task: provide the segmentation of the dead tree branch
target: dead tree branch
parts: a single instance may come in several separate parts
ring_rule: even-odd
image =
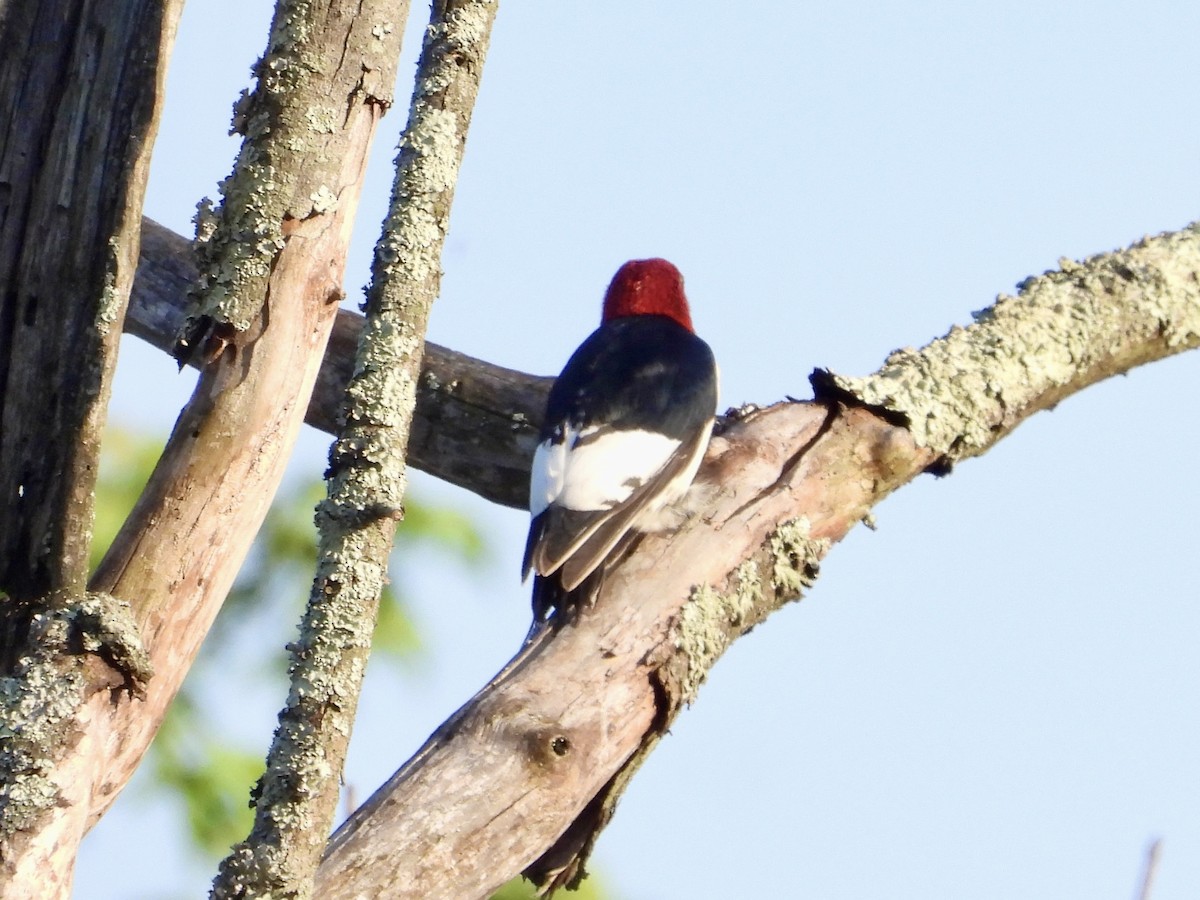
[[[89,698],[124,686],[137,690],[150,672],[145,664],[123,669],[120,661],[143,660],[137,633],[127,622],[128,609],[106,597],[86,595],[99,452],[121,328],[138,254],[139,223],[151,148],[157,131],[166,68],[182,3],[13,0],[0,10],[0,205],[0,595],[6,595],[0,610],[0,722],[0,897],[65,896],[70,889],[76,847],[89,823],[89,800],[103,764],[83,709]],[[112,646],[120,631],[124,647]]]
[[[417,383],[417,401],[408,450],[408,464],[506,506],[524,508],[528,499],[529,468],[552,378],[533,376],[494,365],[428,342],[424,349],[421,375]],[[125,323],[126,331],[169,353],[184,319],[187,290],[198,276],[188,240],[149,219],[144,219],[141,258]],[[333,434],[339,405],[353,370],[353,357],[363,325],[363,316],[344,310],[339,312],[306,414],[307,424]]]
[[[395,533],[407,484],[405,461],[429,312],[439,291],[442,255],[455,188],[496,11],[496,0],[437,0],[425,36],[408,123],[401,144],[389,214],[376,249],[366,320],[329,464],[327,496],[316,511],[319,532],[317,572],[298,638],[290,650],[291,687],[255,797],[256,815],[251,835],[227,857],[214,884],[213,897],[307,897],[334,817],[344,763]]]
[[[400,43],[396,32],[371,33],[377,19],[404,22],[395,4],[345,3],[305,9],[321,20],[304,23],[295,9],[281,5],[267,52],[258,67],[259,87],[242,105],[238,125],[247,136],[235,173],[225,185],[226,200],[214,240],[206,251],[208,295],[199,308],[205,327],[192,333],[207,365],[144,494],[91,581],[95,598],[121,598],[154,668],[154,675],[136,697],[101,681],[75,716],[80,737],[49,776],[71,790],[70,802],[58,803],[58,814],[81,814],[86,828],[99,819],[128,780],[161,722],[242,562],[278,484],[300,424],[340,297],[341,270],[371,138],[389,100]],[[235,298],[233,309],[216,301]]]
[[[318,876],[318,893],[333,900],[358,896],[386,881],[385,897],[483,897],[519,870],[550,887],[574,881],[625,784],[730,643],[798,594],[814,577],[820,560],[877,502],[921,473],[986,451],[1029,415],[1102,378],[1200,345],[1200,232],[1194,227],[1028,280],[1017,298],[1003,298],[966,329],[958,328],[923,349],[893,355],[878,373],[860,381],[816,373],[817,402],[781,404],[732,422],[714,440],[699,478],[714,494],[705,512],[672,536],[649,536],[609,574],[596,606],[544,644],[508,677],[484,690],[445,724],[335,835]]]
[[[729,493],[709,515],[666,543],[652,538],[612,578],[597,608],[503,684],[478,696],[459,713],[338,832],[318,878],[322,890],[337,898],[336,884],[370,883],[376,866],[392,871],[405,860],[426,860],[397,883],[395,896],[466,896],[534,863],[555,840],[561,842],[532,869],[540,877],[573,873],[572,863],[612,810],[609,801],[680,705],[662,684],[698,685],[707,671],[675,634],[689,622],[711,623],[688,642],[715,655],[780,602],[755,579],[762,570],[792,586],[781,598],[795,598],[805,566],[785,563],[795,541],[836,540],[889,490],[928,468],[937,470],[986,450],[1032,413],[1052,406],[1095,381],[1196,346],[1200,339],[1196,272],[1200,270],[1196,227],[1142,241],[1128,250],[1096,257],[1026,281],[1017,297],[1002,300],[924,351],[895,353],[877,374],[860,380],[815,373],[821,407],[785,404],[736,423],[714,444],[703,476]],[[500,467],[509,474],[529,465],[534,430],[521,445],[476,446],[474,437],[457,431],[459,396],[427,389],[424,375],[416,414],[431,427],[451,408],[443,446],[459,462],[457,483],[493,497]],[[520,414],[536,427],[545,382],[505,371],[504,390],[492,390],[488,365],[436,348],[425,359],[439,359],[438,383],[456,383],[497,427],[484,433],[505,441],[513,397],[523,398]],[[604,746],[587,750],[599,769],[564,762],[539,736],[538,727],[570,742],[569,726],[594,735],[604,722]],[[759,495],[783,498],[782,507],[755,513],[750,531],[726,523],[726,503],[747,504]],[[457,778],[495,765],[493,780],[471,789]],[[809,537],[775,533],[780,525],[807,520]],[[571,769],[547,786],[542,761]],[[462,844],[427,846],[437,834],[463,833]],[[413,448],[412,463],[436,472],[438,463]],[[570,709],[557,708],[551,687],[568,692]],[[161,268],[152,250],[140,270],[148,276]],[[409,813],[417,808],[440,810],[437,823]],[[323,371],[337,371],[337,353],[332,348]],[[502,491],[507,502],[517,506],[520,490]],[[713,553],[736,544],[741,549],[726,558]],[[718,587],[694,595],[692,585],[707,583]],[[625,649],[619,657],[607,655],[620,638]],[[352,314],[344,314],[345,328],[361,327]],[[867,497],[849,489],[866,479]],[[838,440],[836,453],[817,449]],[[309,421],[322,420],[315,401]],[[674,570],[680,583],[661,583]],[[699,528],[710,538],[686,538]],[[587,781],[584,771],[607,773]],[[168,294],[146,307],[163,307]]]

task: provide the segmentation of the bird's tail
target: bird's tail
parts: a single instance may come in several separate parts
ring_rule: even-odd
[[[531,600],[533,620],[525,641],[529,643],[546,628],[560,628],[574,619],[579,610],[592,605],[599,593],[603,583],[606,566],[601,565],[591,573],[574,589],[568,590],[563,587],[557,572],[547,576],[536,575],[534,580]]]

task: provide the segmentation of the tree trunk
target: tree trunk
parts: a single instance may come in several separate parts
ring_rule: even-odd
[[[142,201],[169,55],[182,2],[85,2],[81,0],[14,0],[0,13],[0,126],[0,489],[0,590],[7,594],[0,634],[5,681],[0,776],[0,897],[66,896],[70,890],[76,845],[87,827],[103,754],[103,730],[90,727],[83,704],[124,684],[138,686],[146,674],[136,632],[127,626],[124,609],[104,598],[85,597],[98,454],[122,322],[137,260]],[[97,655],[79,655],[73,648],[81,643],[99,648]],[[85,770],[69,776],[63,770],[73,759]]]
[[[70,416],[43,416],[51,433],[3,446],[4,498],[25,502],[27,480],[63,538],[49,541],[51,566],[36,548],[48,539],[11,516],[4,520],[8,564],[21,569],[4,586],[19,597],[61,587],[71,592],[8,631],[13,642],[3,779],[4,896],[44,896],[46,883],[65,893],[79,837],[105,812],[143,755],[228,590],[270,502],[300,425],[341,295],[342,268],[371,138],[390,99],[402,28],[375,29],[377,21],[405,22],[406,3],[280,4],[257,91],[240,108],[247,138],[211,240],[205,244],[205,278],[187,333],[206,369],[139,504],[82,597],[90,511],[69,504],[89,493],[102,404],[122,305],[118,291],[132,279],[145,161],[177,7],[80,4],[78,9],[28,2],[4,13],[4,44],[31,54],[28,70],[40,79],[22,92],[18,54],[6,55],[2,95],[22,115],[46,112],[65,132],[31,126],[35,142],[22,144],[27,127],[9,113],[4,164],[27,163],[48,145],[69,175],[29,182],[45,193],[5,207],[4,233],[11,257],[61,265],[73,252],[114,264],[95,271],[90,294],[63,288],[53,299],[68,304],[91,297],[83,311],[70,305],[51,316],[43,275],[14,263],[3,269],[5,343],[30,343],[36,356],[14,352],[3,387],[4,412],[29,422],[29,379],[61,400]],[[43,207],[85,229],[74,235],[60,222],[62,257],[33,254],[50,224],[25,214]],[[132,143],[138,155],[83,155],[107,144],[92,134],[92,116]],[[61,500],[33,478],[35,455],[51,467],[72,459]],[[47,46],[70,48],[77,62],[58,110],[59,83],[67,63],[40,56]],[[89,211],[118,202],[102,221],[124,222],[131,239],[89,225]],[[5,418],[4,439],[17,437]]]

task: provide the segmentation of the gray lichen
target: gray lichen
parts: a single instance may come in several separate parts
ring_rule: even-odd
[[[215,330],[224,335],[249,332],[262,315],[267,281],[288,241],[286,224],[337,211],[338,192],[326,182],[339,176],[345,111],[331,102],[330,77],[339,82],[331,87],[356,93],[364,89],[355,67],[340,68],[349,46],[327,40],[320,32],[328,12],[306,0],[281,0],[277,7],[266,54],[255,66],[258,86],[239,100],[234,111],[234,130],[245,136],[232,174],[221,183],[222,200],[215,213],[198,222],[196,247],[201,279],[191,298],[192,308],[180,333],[178,353],[183,359],[198,352]],[[388,50],[376,45],[394,43],[391,27],[361,24],[361,39],[375,55]],[[395,60],[363,56],[364,70],[390,69]]]
[[[291,689],[260,786],[256,823],[250,839],[225,861],[213,896],[243,896],[241,885],[253,879],[256,891],[302,896],[334,814],[340,773],[367,658],[379,596],[386,581],[388,557],[406,486],[405,452],[415,404],[428,314],[439,287],[441,257],[452,199],[495,4],[494,0],[448,3],[445,19],[430,26],[423,51],[408,126],[402,141],[387,222],[375,252],[364,326],[347,395],[344,425],[331,451],[326,499],[318,506],[319,565],[299,638],[291,648]]]
[[[45,612],[34,615],[30,628],[32,651],[19,659],[11,675],[0,680],[0,770],[5,778],[0,784],[0,839],[6,840],[16,833],[33,827],[40,816],[57,803],[59,789],[50,776],[72,729],[75,714],[85,697],[85,680],[78,668],[62,665],[70,630],[69,618],[57,613]]]
[[[680,702],[691,703],[712,666],[735,639],[783,603],[798,599],[803,589],[814,583],[819,571],[819,561],[829,550],[829,540],[810,538],[808,519],[800,517],[781,524],[765,541],[763,551],[738,565],[722,590],[707,585],[695,587],[682,608],[674,630],[673,643],[686,665],[671,667],[681,674],[677,686]]]
[[[1021,282],[1018,297],[1000,295],[992,306],[975,314],[975,324],[957,328],[918,351],[906,349],[892,353],[878,372],[865,378],[831,377],[832,384],[867,405],[902,415],[918,443],[952,462],[975,454],[1049,399],[1142,362],[1148,344],[1160,342],[1171,352],[1200,344],[1200,232],[1194,224],[1181,232],[1145,239],[1127,250],[1078,262],[1060,259],[1060,269]]]
[[[693,701],[711,666],[725,651],[736,636],[743,630],[742,625],[750,620],[763,595],[758,565],[754,560],[746,560],[733,572],[724,591],[705,585],[695,587],[680,612],[674,636],[674,645],[687,661],[686,675],[679,686],[682,701],[689,704]]]
[[[117,274],[120,268],[121,248],[121,239],[115,236],[107,241],[103,289],[96,313],[95,323],[97,334],[103,339],[109,335],[112,327],[124,313],[125,295],[117,286]]]
[[[31,617],[26,645],[30,650],[17,660],[10,675],[0,679],[0,774],[0,840],[7,840],[20,831],[34,827],[39,817],[59,802],[59,788],[51,776],[76,727],[76,717],[88,694],[89,683],[82,666],[83,654],[99,655],[122,674],[128,684],[140,687],[151,677],[151,667],[127,605],[105,594],[89,594],[74,601],[66,597]]]
[[[150,657],[142,643],[141,634],[129,603],[105,593],[90,592],[77,603],[68,608],[66,614],[70,621],[74,637],[83,651],[100,656],[122,676],[129,691],[134,694],[141,694],[154,673]]]
[[[826,539],[814,539],[810,537],[810,523],[806,517],[802,516],[781,524],[769,538],[770,556],[772,563],[771,584],[776,594],[785,601],[799,598],[804,589],[812,586],[819,574],[819,562],[829,550],[830,542]]]

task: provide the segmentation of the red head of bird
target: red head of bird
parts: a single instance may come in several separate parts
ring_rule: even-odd
[[[617,318],[640,315],[660,315],[669,317],[688,330],[694,332],[680,271],[672,264],[661,257],[643,260],[632,260],[622,265],[613,278],[607,290],[603,304],[602,321],[607,322]]]

